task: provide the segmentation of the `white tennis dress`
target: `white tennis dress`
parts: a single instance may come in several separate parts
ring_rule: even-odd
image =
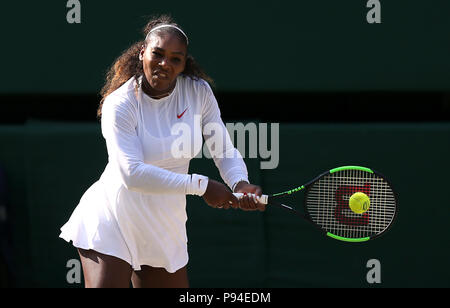
[[[202,149],[203,136],[223,180],[230,187],[242,180],[248,181],[247,169],[239,152],[234,147],[220,116],[220,111],[212,90],[204,80],[194,80],[189,77],[178,76],[174,90],[169,96],[157,100],[146,96],[133,77],[105,99],[102,109],[101,129],[106,142],[108,153],[108,163],[101,177],[85,193],[66,224],[62,227],[60,237],[79,248],[90,249],[125,260],[136,270],[140,270],[141,265],[161,267],[172,273],[186,265],[188,261],[186,226],[186,194],[203,195],[207,187],[208,177],[196,174],[188,175],[189,163]]]

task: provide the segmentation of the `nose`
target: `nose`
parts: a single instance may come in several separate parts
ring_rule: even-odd
[[[160,66],[165,69],[168,68],[168,61],[166,57],[163,57],[159,63],[159,67]]]

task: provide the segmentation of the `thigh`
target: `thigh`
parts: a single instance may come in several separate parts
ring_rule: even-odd
[[[132,267],[125,261],[119,258],[103,254],[100,253],[94,250],[86,250],[78,248],[78,252],[80,256],[81,260],[86,288],[128,288],[130,284],[132,272]]]
[[[132,275],[132,279],[133,287],[138,288],[188,288],[189,286],[187,271],[186,266],[173,273],[169,273],[163,268],[159,268],[148,266],[142,266],[140,271],[134,271]]]

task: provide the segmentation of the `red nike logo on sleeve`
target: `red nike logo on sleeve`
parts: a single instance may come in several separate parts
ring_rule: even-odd
[[[189,108],[187,108],[179,115],[177,115],[177,118],[180,119],[184,114],[187,110]]]

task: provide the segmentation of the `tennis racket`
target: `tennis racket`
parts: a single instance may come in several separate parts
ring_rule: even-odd
[[[397,198],[389,182],[379,173],[368,168],[357,166],[344,166],[327,171],[302,186],[283,192],[270,195],[262,195],[259,199],[260,203],[281,207],[300,216],[313,223],[329,237],[346,242],[364,242],[378,237],[387,231],[392,224],[397,214]],[[303,213],[293,207],[286,205],[284,200],[288,196],[294,197],[299,191],[304,191]],[[371,203],[364,203],[363,213],[356,213],[350,207],[350,199],[356,192],[358,196],[364,195]],[[233,194],[238,198],[243,197],[242,192]]]

